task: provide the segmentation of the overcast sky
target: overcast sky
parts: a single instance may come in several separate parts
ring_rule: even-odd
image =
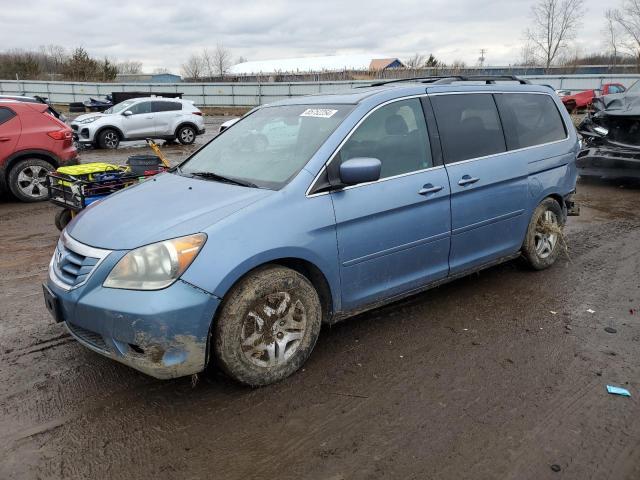
[[[177,73],[189,54],[220,42],[232,51],[234,59],[241,55],[250,60],[260,60],[291,57],[376,52],[404,59],[415,52],[435,54],[437,58],[448,63],[458,60],[475,65],[481,48],[487,48],[487,64],[504,65],[517,61],[520,57],[523,34],[533,0],[323,0],[319,1],[291,0],[246,1],[118,0],[108,2],[95,0],[0,0],[0,49],[18,48],[29,49],[48,44],[58,44],[67,48],[82,46],[95,56],[142,61],[147,72],[163,66]],[[582,53],[597,51],[603,47],[603,10],[612,3],[584,0],[586,13],[577,42]]]

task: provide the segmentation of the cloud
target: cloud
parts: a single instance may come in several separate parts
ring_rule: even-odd
[[[505,0],[430,0],[274,0],[270,1],[240,0],[225,2],[150,0],[125,1],[45,0],[0,0],[0,48],[36,48],[41,45],[55,44],[70,48],[83,45],[93,56],[106,56],[120,60],[141,60],[148,71],[158,67],[166,67],[177,72],[190,54],[220,42],[232,51],[235,59],[241,55],[251,60],[319,55],[378,52],[403,58],[417,52],[426,54],[433,53],[440,59],[449,62],[461,60],[474,65],[481,49],[486,47],[488,64],[505,65],[518,60],[532,2]],[[584,0],[588,11],[577,42],[582,52],[598,51],[602,46],[603,6],[594,0]]]

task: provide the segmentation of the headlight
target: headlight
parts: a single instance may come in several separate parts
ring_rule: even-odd
[[[96,120],[101,117],[95,116],[96,117],[91,117],[81,120],[77,120],[76,123],[81,124],[87,124],[96,121]]]
[[[104,287],[111,288],[137,290],[158,290],[167,287],[176,281],[185,271],[196,257],[207,238],[204,233],[196,234],[156,243],[133,250],[126,254],[116,265],[109,274],[103,284]]]

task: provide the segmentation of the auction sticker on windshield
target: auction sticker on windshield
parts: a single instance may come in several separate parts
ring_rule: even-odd
[[[299,116],[304,117],[330,118],[339,110],[330,109],[308,108]]]

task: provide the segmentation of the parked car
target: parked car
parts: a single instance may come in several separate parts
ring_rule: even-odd
[[[37,103],[46,104],[48,107],[47,112],[63,122],[66,122],[66,117],[55,109],[48,100],[49,99],[39,96],[26,96],[8,95],[0,94],[0,100],[13,100],[30,103]]]
[[[556,94],[546,87],[523,84],[471,85],[457,78],[393,83],[336,94],[293,98],[255,109],[171,171],[116,194],[80,213],[64,230],[53,257],[44,291],[47,307],[78,341],[92,350],[160,379],[195,374],[213,363],[239,382],[255,386],[275,382],[299,370],[311,353],[324,322],[328,324],[521,255],[535,270],[551,267],[560,252],[560,231],[571,211],[577,173],[575,163],[579,143],[570,118]]]
[[[220,133],[222,132],[231,126],[236,123],[241,119],[239,118],[234,118],[224,122],[219,126],[218,133]]]
[[[577,163],[579,174],[584,177],[615,178],[633,178],[640,179],[640,81],[629,88],[625,93],[609,95],[595,99],[593,105],[594,113],[585,117],[578,127],[578,131],[583,138],[584,144],[583,150],[578,154]]]
[[[45,182],[47,173],[61,166],[77,164],[77,151],[73,144],[72,131],[68,126],[49,113],[49,108],[47,104],[0,99],[0,191],[10,191],[17,199],[27,202],[39,201],[47,199],[47,191]]]
[[[205,133],[205,126],[202,112],[191,101],[169,98],[147,97],[127,100],[115,105],[101,113],[90,113],[81,115],[72,121],[70,125],[74,132],[79,143],[92,145],[99,148],[114,149],[118,147],[121,141],[136,140],[148,138],[171,140],[176,140],[185,145],[194,143],[196,136]]]
[[[592,89],[583,91],[576,94],[562,96],[561,99],[563,103],[569,112],[572,113],[577,110],[584,109],[590,107],[594,98],[606,95],[622,93],[626,91],[626,89],[622,84],[616,83],[610,83],[608,84],[604,84],[601,89]]]

